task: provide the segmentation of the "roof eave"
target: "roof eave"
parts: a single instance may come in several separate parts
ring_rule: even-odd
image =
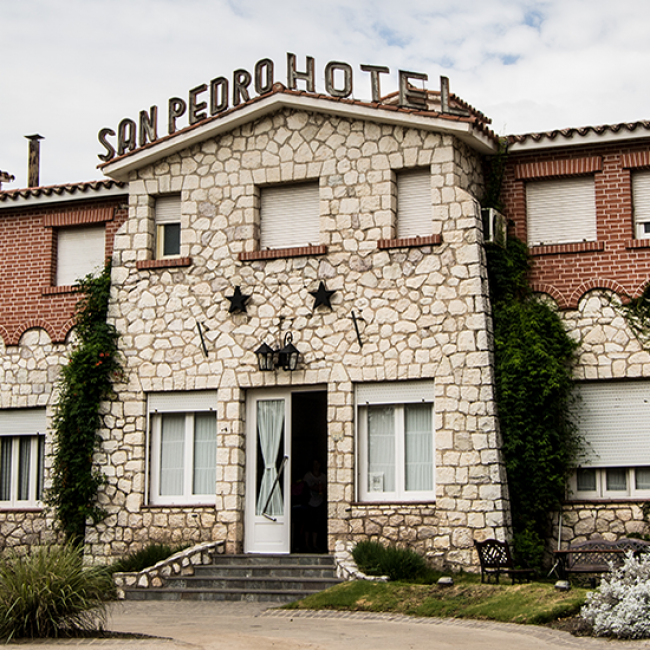
[[[496,142],[468,121],[456,120],[421,115],[408,111],[385,110],[379,107],[340,102],[331,102],[315,97],[282,93],[278,93],[243,107],[220,119],[212,119],[202,124],[182,130],[172,136],[164,138],[120,159],[100,165],[103,173],[110,178],[121,181],[127,181],[131,172],[194,145],[227,132],[282,108],[291,108],[311,111],[354,119],[359,119],[438,132],[455,136],[482,154],[494,154],[498,148]]]
[[[2,201],[0,199],[0,210],[8,210],[31,206],[106,199],[114,198],[120,196],[128,197],[128,185],[123,187],[114,185],[108,189],[102,185],[95,187],[81,186],[65,186],[57,187],[57,191],[46,193],[42,188],[34,188],[40,192],[25,196],[12,190],[11,196],[7,193]],[[44,189],[50,190],[50,187]]]
[[[570,136],[566,136],[559,134],[552,138],[546,135],[537,140],[529,136],[524,142],[513,142],[509,144],[509,153],[519,153],[534,152],[549,149],[568,148],[626,142],[633,140],[638,140],[638,141],[650,139],[650,131],[644,129],[642,132],[626,130],[621,130],[617,132],[609,131],[605,133],[598,133],[592,132],[582,135],[574,133]]]

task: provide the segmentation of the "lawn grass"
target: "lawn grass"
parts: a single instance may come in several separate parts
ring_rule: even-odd
[[[481,584],[475,575],[454,576],[455,586],[448,587],[400,582],[382,582],[356,581],[344,583],[285,606],[290,609],[328,609],[354,611],[391,612],[417,616],[467,618],[527,624],[545,624],[577,614],[585,600],[587,589],[577,588],[567,592],[555,591],[553,584],[538,582],[518,585],[502,584]]]

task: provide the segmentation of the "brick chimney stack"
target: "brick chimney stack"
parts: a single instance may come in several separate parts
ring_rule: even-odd
[[[25,136],[29,141],[28,185],[29,188],[38,187],[39,185],[40,157],[40,140],[45,138],[37,134]]]

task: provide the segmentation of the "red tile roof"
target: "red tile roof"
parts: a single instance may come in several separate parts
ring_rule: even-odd
[[[0,202],[16,201],[20,199],[26,199],[32,197],[49,196],[60,196],[89,193],[104,189],[107,190],[114,188],[125,188],[125,195],[127,192],[127,183],[115,181],[111,179],[103,179],[103,180],[37,187],[29,188],[6,190],[0,190]]]
[[[609,133],[621,133],[647,130],[649,133],[641,135],[650,137],[650,121],[644,120],[628,123],[621,123],[609,125],[590,126],[559,129],[551,131],[508,136],[509,143],[514,144],[522,144],[527,141],[540,142],[544,140],[548,140],[553,141],[559,138],[570,139],[575,136],[580,137],[588,136],[590,134],[601,135],[605,135]]]

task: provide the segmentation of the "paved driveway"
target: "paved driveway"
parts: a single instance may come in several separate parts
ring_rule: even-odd
[[[540,627],[444,619],[419,619],[395,615],[352,613],[289,611],[266,609],[268,605],[252,603],[184,602],[148,602],[120,603],[112,606],[108,629],[150,635],[157,638],[133,639],[90,639],[50,640],[20,643],[21,650],[42,650],[75,646],[99,646],[108,650],[406,650],[414,649],[452,650],[549,650],[557,648],[609,649],[616,648],[623,650],[650,649],[650,640],[620,643],[600,639],[576,638],[566,633]]]

